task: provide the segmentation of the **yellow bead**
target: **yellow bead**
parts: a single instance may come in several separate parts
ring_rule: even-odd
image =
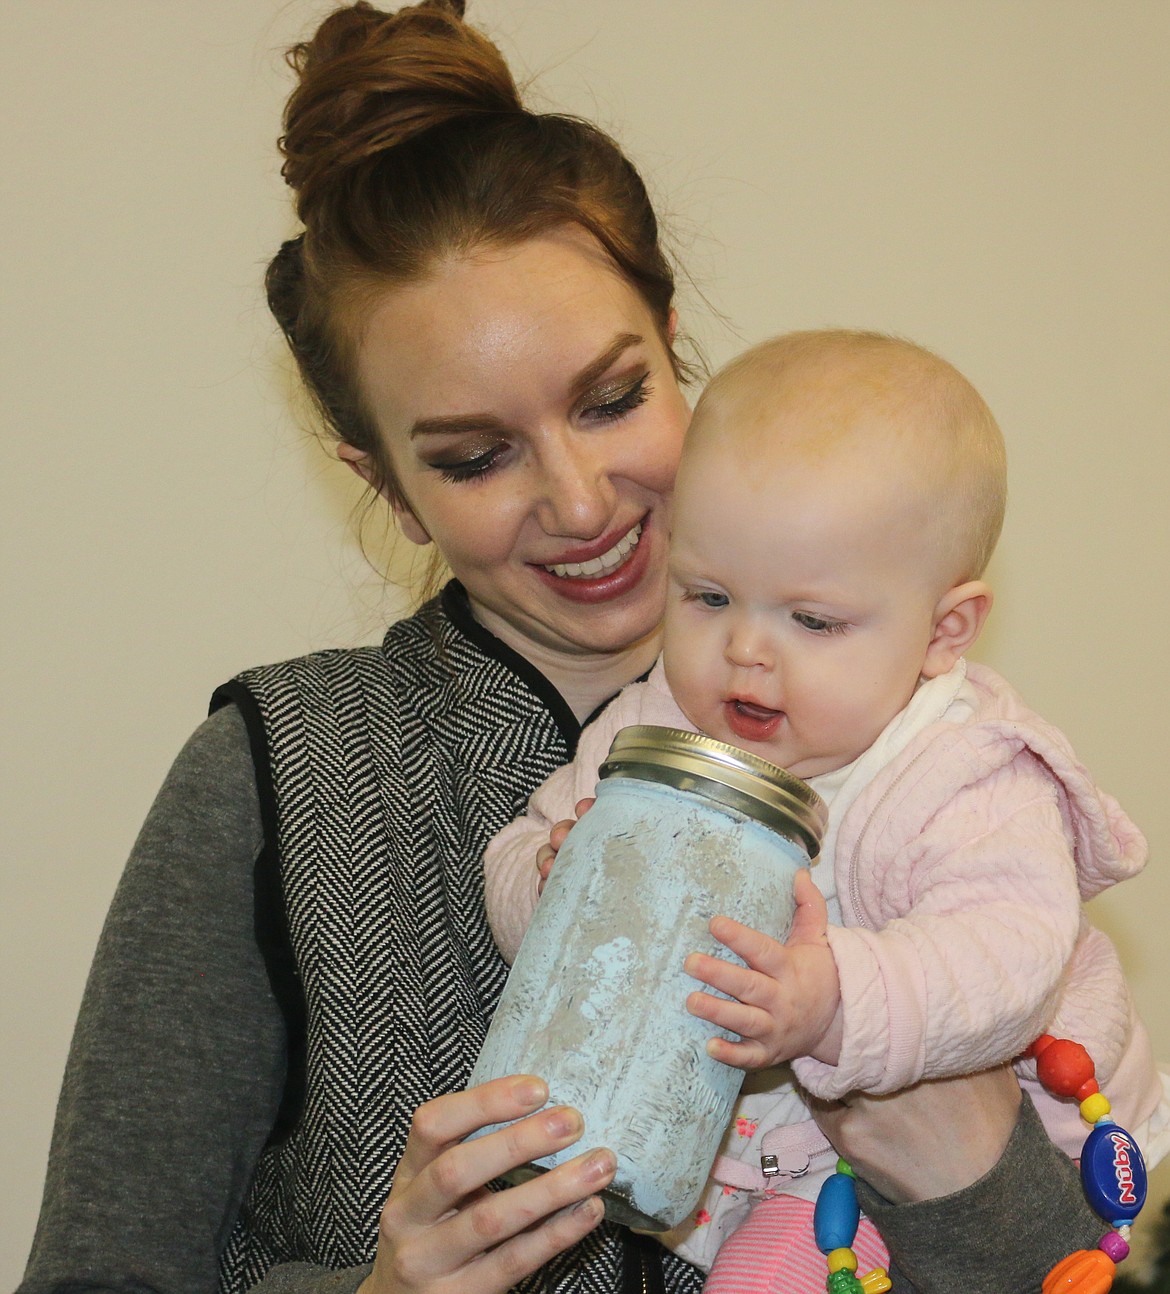
[[[884,1269],[876,1268],[859,1279],[865,1294],[885,1294],[892,1289],[892,1283]]]
[[[1098,1092],[1088,1097],[1081,1102],[1080,1109],[1081,1116],[1088,1124],[1095,1124],[1100,1119],[1110,1113],[1111,1109],[1110,1103],[1103,1093]]]
[[[857,1272],[858,1260],[852,1248],[839,1248],[831,1251],[827,1255],[828,1270],[830,1274],[843,1270],[851,1272]]]

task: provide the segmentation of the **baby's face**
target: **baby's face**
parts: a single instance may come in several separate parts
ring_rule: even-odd
[[[848,464],[838,472],[820,462],[754,462],[741,453],[729,458],[725,440],[713,435],[685,456],[674,499],[664,651],[667,677],[680,708],[700,731],[752,752],[806,778],[841,767],[864,751],[912,695],[926,659],[939,591],[923,557],[923,517],[890,480]]]

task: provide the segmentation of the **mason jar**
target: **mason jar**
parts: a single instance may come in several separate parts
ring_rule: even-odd
[[[470,1082],[522,1072],[539,1075],[549,1084],[549,1105],[573,1105],[585,1118],[579,1142],[509,1174],[514,1183],[595,1147],[608,1147],[617,1156],[617,1174],[604,1194],[607,1217],[642,1230],[667,1230],[679,1224],[696,1206],[745,1074],[707,1056],[706,1042],[718,1028],[687,1013],[684,1000],[699,984],[681,970],[684,957],[695,951],[735,959],[708,931],[709,920],[720,913],[783,941],[794,916],[793,878],[817,855],[826,820],[826,806],[808,785],[767,761],[709,737],[670,728],[642,725],[620,730],[600,771],[596,803],[572,829],[561,848],[512,968]]]

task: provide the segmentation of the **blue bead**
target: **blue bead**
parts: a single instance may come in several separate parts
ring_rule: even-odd
[[[851,1248],[859,1225],[860,1211],[853,1178],[843,1173],[834,1173],[823,1184],[816,1201],[814,1213],[814,1233],[816,1245],[821,1252],[826,1254],[837,1248]]]
[[[1086,1139],[1081,1158],[1081,1175],[1086,1196],[1092,1208],[1106,1221],[1114,1225],[1120,1225],[1133,1220],[1145,1203],[1147,1191],[1147,1172],[1141,1152],[1129,1133],[1111,1121],[1099,1121]]]

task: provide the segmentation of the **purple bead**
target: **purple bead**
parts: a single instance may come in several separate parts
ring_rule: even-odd
[[[1117,1231],[1106,1234],[1099,1243],[1098,1248],[1102,1251],[1115,1263],[1119,1263],[1125,1260],[1130,1252],[1130,1247],[1126,1241]]]

